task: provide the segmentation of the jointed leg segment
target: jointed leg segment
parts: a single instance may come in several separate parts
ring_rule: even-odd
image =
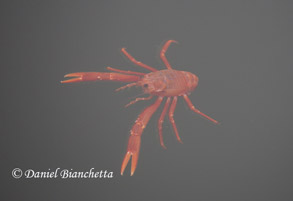
[[[152,95],[151,95],[147,97],[143,97],[137,98],[126,105],[124,106],[127,107],[139,101],[144,100],[149,100],[154,96]]]
[[[177,101],[177,97],[176,95],[173,99],[173,100],[170,107],[169,114],[169,119],[173,127],[177,140],[181,143],[182,143],[182,142],[179,135],[175,122],[173,116],[174,116],[174,112],[176,107]]]
[[[121,50],[123,54],[125,54],[126,57],[135,64],[142,67],[154,72],[155,71],[156,71],[158,70],[145,64],[139,61],[138,61],[127,52],[125,48],[122,48]]]
[[[186,94],[184,95],[183,96],[188,105],[191,110],[195,112],[209,120],[216,124],[220,123],[219,122],[210,117],[205,114],[201,112],[197,109],[195,108],[191,101]]]
[[[167,59],[165,56],[165,54],[167,50],[171,43],[178,43],[177,41],[173,40],[168,40],[163,46],[160,53],[160,57],[168,69],[172,69],[172,68]]]
[[[165,105],[158,121],[158,125],[159,133],[160,143],[163,148],[166,149],[166,146],[164,145],[162,131],[162,124],[163,124],[166,113],[170,104],[170,102],[171,98],[169,96],[166,101]]]
[[[136,85],[137,84],[135,81],[134,83],[130,83],[124,86],[120,87],[115,90],[116,92],[124,89],[129,88]]]

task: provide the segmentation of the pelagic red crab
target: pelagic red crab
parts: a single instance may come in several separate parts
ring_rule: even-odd
[[[125,169],[131,157],[132,157],[131,168],[131,175],[133,175],[137,166],[139,154],[142,132],[147,125],[151,117],[160,105],[166,96],[166,101],[158,121],[158,126],[160,143],[163,148],[166,148],[163,141],[162,130],[162,125],[166,114],[169,108],[168,116],[174,130],[177,140],[182,143],[173,116],[177,102],[178,96],[182,96],[191,110],[216,124],[219,122],[196,109],[192,103],[188,96],[198,85],[198,77],[194,74],[189,72],[174,70],[169,63],[165,55],[166,52],[171,43],[178,43],[173,40],[168,40],[163,46],[160,52],[160,56],[167,69],[159,70],[138,61],[127,52],[125,48],[121,49],[122,53],[132,62],[136,65],[149,70],[151,73],[145,73],[128,71],[107,67],[107,69],[113,72],[81,72],[71,73],[64,76],[69,79],[60,82],[63,83],[68,83],[88,81],[96,81],[107,80],[130,83],[117,89],[116,91],[134,86],[141,87],[144,93],[150,95],[147,97],[143,97],[137,98],[125,106],[128,106],[142,100],[149,100],[155,96],[157,97],[155,102],[151,105],[145,108],[136,120],[131,130],[127,148],[127,151],[122,163],[121,171],[121,175],[123,175]]]

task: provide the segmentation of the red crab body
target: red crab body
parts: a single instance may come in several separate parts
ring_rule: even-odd
[[[141,100],[150,100],[154,95],[158,97],[154,103],[143,110],[143,111],[138,117],[131,130],[127,148],[127,151],[122,163],[121,170],[121,175],[123,175],[125,169],[131,157],[132,157],[131,168],[131,176],[134,173],[136,168],[139,154],[141,138],[142,133],[148,122],[153,114],[159,107],[165,97],[167,97],[163,110],[158,121],[158,127],[161,147],[166,148],[163,141],[162,130],[162,123],[169,108],[168,115],[178,141],[182,143],[173,117],[177,102],[178,96],[183,96],[190,109],[195,112],[216,124],[219,122],[201,112],[195,108],[188,96],[197,86],[198,82],[198,77],[195,75],[189,72],[173,70],[165,56],[165,53],[172,42],[177,43],[175,40],[169,40],[163,45],[160,56],[167,68],[164,70],[158,70],[136,60],[123,48],[121,50],[129,60],[130,60],[135,64],[151,71],[150,73],[145,73],[121,70],[109,67],[107,69],[114,72],[85,72],[71,73],[64,76],[72,78],[60,82],[63,83],[67,83],[88,81],[108,80],[122,82],[130,82],[130,83],[117,89],[116,91],[127,88],[127,87],[138,86],[142,88],[145,94],[149,94],[149,97],[145,97],[137,98],[125,106],[131,105]]]
[[[149,73],[144,76],[141,80],[137,82],[137,85],[142,87],[144,90],[144,92],[150,94],[158,96],[168,96],[166,97],[173,96],[181,96],[187,93],[187,94],[194,90],[196,87],[198,83],[198,77],[195,75],[189,72],[173,70],[168,69],[166,70],[162,70]]]

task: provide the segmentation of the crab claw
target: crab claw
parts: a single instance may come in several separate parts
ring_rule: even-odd
[[[93,81],[98,80],[101,74],[102,73],[96,72],[78,72],[74,73],[66,74],[64,77],[66,78],[71,77],[71,79],[66,79],[68,80],[61,81],[61,83],[71,83],[76,82],[89,81]]]
[[[140,80],[141,79],[140,76],[134,75],[128,75],[119,73],[115,73],[111,72],[110,73],[106,72],[75,72],[77,73],[73,73],[67,74],[63,77],[68,78],[68,77],[71,78],[60,82],[63,83],[71,83],[75,82],[92,81],[99,81],[106,80],[122,82],[136,82]]]
[[[127,152],[123,160],[121,168],[121,175],[123,175],[125,169],[129,161],[131,156],[132,156],[131,167],[131,176],[133,175],[136,169],[137,164],[138,160],[139,154],[140,145],[141,137],[136,135],[131,135],[129,139],[127,150]]]

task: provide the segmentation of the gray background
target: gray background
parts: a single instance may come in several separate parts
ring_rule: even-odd
[[[293,200],[292,125],[292,20],[292,1],[201,1],[5,1],[0,2],[1,50],[1,122],[0,149],[2,187],[1,194],[7,200],[192,200],[283,200]],[[129,177],[131,168],[127,167],[124,177],[119,175],[120,167],[126,148],[129,131],[138,114],[153,101],[138,103],[126,109],[123,106],[142,92],[138,89],[130,89],[117,93],[113,90],[122,84],[109,82],[69,84],[63,85],[58,82],[63,79],[64,74],[81,71],[106,71],[107,66],[142,72],[147,71],[130,63],[118,50],[123,46],[139,60],[158,69],[165,68],[158,55],[161,45],[168,39],[178,40],[180,44],[171,46],[167,54],[169,61],[175,69],[189,71],[196,74],[200,79],[198,88],[189,97],[199,109],[222,123],[219,127],[191,112],[180,97],[175,113],[175,119],[184,145],[177,142],[170,124],[166,118],[163,131],[167,151],[160,148],[157,127],[157,120],[163,107],[153,116],[143,134],[140,159],[134,176]],[[13,179],[10,172],[15,167],[45,171],[59,167],[79,171],[85,171],[90,169],[114,171],[114,179]]]

